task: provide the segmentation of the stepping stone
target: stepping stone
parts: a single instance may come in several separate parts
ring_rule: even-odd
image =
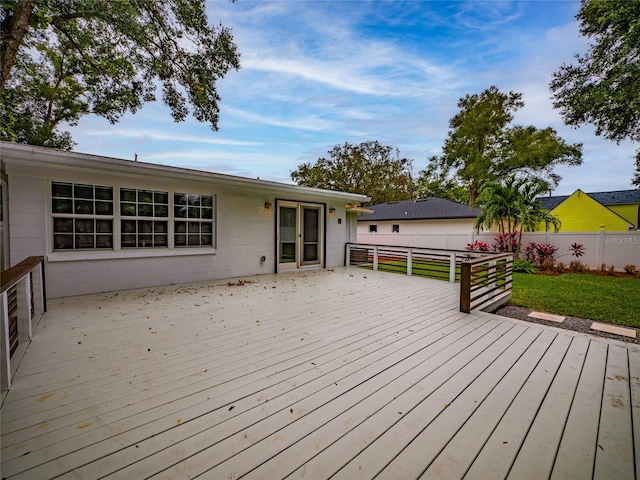
[[[528,314],[528,317],[536,318],[539,319],[546,320],[558,323],[562,323],[565,318],[564,316],[555,315],[541,312],[532,311],[532,312]]]
[[[601,323],[593,322],[591,329],[607,333],[619,335],[631,338],[636,338],[636,330],[630,328],[626,328],[609,324],[605,324]]]

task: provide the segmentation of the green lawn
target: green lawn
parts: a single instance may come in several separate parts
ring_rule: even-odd
[[[546,312],[596,320],[608,323],[626,325],[640,328],[640,279],[611,277],[586,274],[565,274],[554,276],[535,274],[514,273],[511,304]]]

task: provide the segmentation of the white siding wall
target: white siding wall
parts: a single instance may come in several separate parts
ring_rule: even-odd
[[[31,255],[46,255],[47,296],[51,298],[97,292],[261,274],[275,272],[275,194],[266,194],[255,188],[231,189],[223,185],[213,186],[205,181],[172,181],[141,176],[133,178],[111,173],[74,172],[51,169],[33,174],[33,169],[12,165],[8,169],[9,178],[10,232],[10,260],[12,265]],[[216,249],[209,254],[192,255],[193,250],[186,248],[165,251],[167,255],[143,257],[129,250],[122,253],[133,256],[126,258],[90,259],[92,252],[71,252],[62,254],[52,251],[49,187],[51,180],[102,185],[120,186],[216,195]],[[347,229],[346,214],[342,203],[329,200],[327,205],[336,208],[336,213],[327,215],[326,267],[344,265],[344,247]],[[301,201],[328,202],[319,195],[302,195]],[[73,254],[81,254],[82,260],[68,260]],[[272,204],[271,209],[265,209],[265,201]],[[337,218],[342,218],[342,223],[338,226]],[[142,255],[150,251],[141,249]],[[263,255],[267,261],[260,261]]]
[[[358,243],[364,243],[400,246],[410,246],[428,248],[455,249],[464,249],[468,242],[473,230],[474,219],[446,219],[443,220],[382,221],[358,222]],[[377,225],[377,233],[369,233],[369,225]],[[399,224],[399,233],[392,233],[392,224]]]

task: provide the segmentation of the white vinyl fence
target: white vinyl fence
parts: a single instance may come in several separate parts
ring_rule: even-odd
[[[532,233],[528,232],[523,233],[522,244],[523,250],[530,242],[541,243],[549,243],[557,247],[556,260],[567,265],[574,259],[571,254],[569,248],[575,242],[583,245],[584,255],[578,259],[587,266],[593,268],[598,268],[603,264],[621,270],[627,265],[633,265],[640,269],[640,231],[620,232],[609,232],[601,230],[597,232],[579,232],[563,233],[541,232]],[[372,233],[358,234],[358,243],[410,247],[464,250],[467,245],[477,240],[493,244],[497,233],[485,233],[451,234],[444,232],[440,234],[390,234]]]

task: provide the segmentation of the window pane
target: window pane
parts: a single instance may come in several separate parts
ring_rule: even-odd
[[[175,206],[174,209],[174,217],[179,218],[186,218],[187,214],[187,207],[183,206]]]
[[[106,200],[113,201],[113,188],[111,187],[95,187],[95,198],[98,200]]]
[[[97,215],[113,215],[113,203],[109,202],[105,202],[97,201],[95,206]]]
[[[167,233],[167,222],[161,222],[158,221],[154,222],[154,233]]]
[[[138,233],[152,233],[153,229],[153,223],[150,221],[138,221]]]
[[[157,217],[168,217],[168,206],[166,205],[155,205],[154,208],[154,216]]]
[[[126,189],[122,188],[124,189],[120,189],[120,197],[121,201],[132,202],[136,202],[136,190],[134,189]]]
[[[97,220],[96,223],[96,232],[101,233],[112,233],[112,221],[110,220]]]
[[[73,249],[73,234],[54,234],[54,250],[69,249]]]
[[[212,229],[213,225],[214,224],[206,222],[208,223],[202,223],[201,226],[201,232],[204,233],[212,233],[213,230]]]
[[[74,198],[90,199],[94,199],[93,186],[91,185],[74,185]]]
[[[186,246],[186,235],[184,234],[178,234],[180,235],[175,235],[175,245],[178,246]]]
[[[68,183],[64,183],[52,182],[52,197],[61,197],[72,198],[72,184]]]
[[[152,239],[152,235],[148,234],[142,234],[144,235],[139,235],[138,240],[138,247],[149,247],[153,246]]]
[[[121,222],[121,230],[123,234],[136,233],[136,221],[134,220],[124,220],[122,221]]]
[[[166,192],[154,192],[154,203],[159,204],[168,204],[168,193]]]
[[[96,248],[105,248],[109,249],[113,248],[112,236],[110,235],[97,235],[96,238]]]
[[[205,245],[210,246],[212,245],[212,236],[208,235],[202,235],[201,238],[201,245]]]
[[[131,247],[135,247],[136,245],[136,235],[134,234],[123,234],[121,237],[121,246],[124,248]]]
[[[202,211],[202,218],[205,219],[212,219],[213,217],[213,209],[211,208],[202,208],[201,213]]]
[[[136,214],[136,208],[135,204],[125,203],[121,203],[121,215],[128,216],[135,216]]]
[[[76,243],[75,248],[81,249],[84,248],[94,248],[94,235],[78,234],[76,235],[75,236],[75,241]]]
[[[200,196],[191,194],[192,195],[187,195],[187,200],[189,205],[199,206],[200,204]]]
[[[186,194],[180,193],[175,193],[174,196],[174,205],[186,205],[187,203],[187,198]]]
[[[54,233],[73,233],[73,220],[65,218],[54,218]]]
[[[94,205],[92,200],[74,200],[75,214],[94,214],[93,204]]]
[[[144,190],[138,190],[138,202],[143,203],[153,203],[153,193],[152,191]]]
[[[175,229],[176,233],[185,233],[186,231],[186,222],[176,222],[175,225]]]
[[[138,216],[149,216],[149,217],[153,216],[153,205],[149,204],[139,204],[138,207]]]
[[[155,238],[154,245],[158,247],[166,247],[168,244],[168,239],[167,235],[156,235]]]
[[[77,219],[75,222],[75,233],[94,233],[94,219]]]
[[[196,222],[189,222],[188,225],[188,233],[192,233],[191,234],[195,233],[199,234],[200,230],[200,224]]]
[[[211,196],[203,196],[201,197],[202,201],[202,206],[207,207],[212,207],[213,205],[213,197]]]
[[[188,210],[188,218],[200,218],[200,209],[196,207],[189,207]]]
[[[54,198],[52,202],[52,213],[65,213],[69,214],[73,213],[72,200],[70,199],[64,199]]]
[[[188,235],[188,245],[191,246],[195,246],[199,245],[199,235]]]

